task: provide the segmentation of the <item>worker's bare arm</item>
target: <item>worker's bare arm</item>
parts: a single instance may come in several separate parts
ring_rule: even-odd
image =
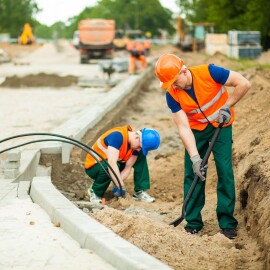
[[[229,107],[234,106],[246,93],[250,88],[251,86],[250,82],[238,72],[230,71],[230,74],[225,84],[225,86],[234,87],[234,89],[232,93],[230,95],[226,103]]]
[[[133,155],[127,160],[125,167],[121,173],[120,172],[121,176],[121,177],[123,181],[127,178],[131,171],[131,170],[137,159],[137,156]]]
[[[107,154],[108,160],[109,165],[110,165],[116,174],[122,186],[124,185],[123,181],[121,177],[119,168],[118,167],[117,163],[119,156],[119,150],[113,147],[109,146],[108,145],[108,150]],[[113,180],[114,184],[118,187],[119,187],[119,185],[114,175],[110,169],[109,168],[109,172]]]
[[[172,114],[173,121],[174,121],[177,127],[179,135],[184,145],[190,156],[191,157],[195,155],[198,155],[198,151],[196,145],[195,138],[193,134],[189,125],[188,119],[186,113],[182,110]]]

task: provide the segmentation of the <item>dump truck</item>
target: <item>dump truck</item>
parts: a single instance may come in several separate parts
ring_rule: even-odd
[[[114,46],[113,42],[115,34],[115,20],[99,19],[86,19],[80,21],[78,26],[79,36],[80,63],[84,64],[88,63],[90,59],[99,59],[97,58],[106,59],[113,59]]]

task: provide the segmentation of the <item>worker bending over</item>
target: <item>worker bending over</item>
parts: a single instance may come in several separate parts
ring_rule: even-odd
[[[116,127],[109,130],[99,137],[92,148],[102,156],[108,163],[116,174],[120,182],[122,189],[122,194],[118,182],[113,172],[108,167],[107,163],[95,154],[93,153],[110,175],[111,179],[106,173],[97,161],[89,154],[86,156],[85,165],[86,174],[94,181],[88,190],[88,193],[90,197],[90,202],[94,205],[100,204],[103,196],[110,184],[112,177],[114,186],[112,190],[115,197],[125,196],[126,192],[124,180],[127,178],[130,173],[132,168],[134,168],[134,190],[133,199],[148,202],[153,202],[156,200],[145,191],[150,190],[150,179],[146,156],[148,151],[158,149],[160,142],[160,138],[159,134],[156,130],[146,128],[134,132],[130,126],[123,126],[121,127]]]

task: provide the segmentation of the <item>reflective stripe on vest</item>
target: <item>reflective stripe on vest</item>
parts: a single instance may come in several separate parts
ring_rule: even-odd
[[[104,141],[105,137],[112,133],[112,132],[116,131],[120,132],[123,136],[123,142],[119,149],[119,154],[118,161],[126,162],[130,157],[132,154],[134,150],[132,149],[128,149],[128,131],[132,131],[132,128],[129,126],[124,126],[122,127],[117,127],[109,130],[99,137],[92,147],[98,154],[91,152],[91,155],[87,154],[85,162],[85,167],[86,169],[90,168],[96,164],[97,164],[97,162],[102,160],[101,156],[102,157],[107,160],[108,150],[107,146],[106,146]]]
[[[225,91],[225,87],[223,85],[222,87],[215,97],[210,101],[206,104],[204,105],[199,109],[200,108],[187,112],[187,114],[190,114],[201,113],[201,111],[204,111],[211,107],[221,96]],[[209,117],[208,119],[210,120]]]
[[[206,123],[206,122],[210,121],[210,122],[216,119],[217,119],[219,113],[219,109],[211,115],[206,117],[208,118],[206,119],[207,118],[200,119],[196,119],[188,116],[188,119],[193,120],[194,120],[198,121],[202,123]]]
[[[107,156],[108,150],[107,152],[107,148],[104,147],[101,143],[101,142],[100,138],[99,138],[96,143],[97,143],[98,148],[102,151],[103,151],[106,156]],[[93,154],[92,152],[93,157],[98,158],[96,159],[100,160],[100,158],[97,154],[93,152]]]

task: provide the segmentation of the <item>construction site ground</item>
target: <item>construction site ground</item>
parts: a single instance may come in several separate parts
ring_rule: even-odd
[[[132,200],[133,186],[132,176],[126,181],[127,193],[127,198],[115,200],[109,188],[105,195],[107,208],[96,211],[88,211],[90,215],[122,237],[175,269],[270,269],[270,213],[269,209],[270,201],[270,134],[269,123],[270,111],[269,107],[270,95],[270,53],[266,52],[258,59],[252,61],[238,62],[219,54],[210,57],[202,53],[183,53],[179,50],[171,46],[155,48],[152,52],[153,55],[159,55],[165,52],[176,53],[184,58],[186,65],[190,66],[211,63],[239,71],[252,83],[251,89],[247,94],[235,107],[236,115],[233,134],[233,155],[237,200],[235,213],[239,223],[237,240],[229,240],[222,235],[218,226],[215,210],[216,206],[216,186],[217,180],[213,158],[210,156],[208,175],[206,185],[206,204],[203,210],[204,229],[197,235],[188,234],[183,230],[184,223],[175,228],[167,224],[181,215],[181,208],[183,200],[183,160],[184,150],[166,104],[165,93],[161,90],[153,72],[153,78],[126,107],[125,112],[120,116],[111,120],[111,125],[123,125],[130,124],[135,130],[144,127],[156,128],[161,134],[161,144],[158,150],[149,153],[148,157],[151,179],[151,188],[149,193],[156,198],[156,202],[149,204]],[[53,163],[52,177],[54,185],[73,201],[87,201],[85,193],[91,182],[84,172],[83,163],[84,154],[78,149],[74,149],[70,164],[62,166],[57,160]],[[87,143],[93,141],[94,137],[89,130],[83,141]],[[95,128],[95,133],[101,132],[105,128],[102,120]]]

